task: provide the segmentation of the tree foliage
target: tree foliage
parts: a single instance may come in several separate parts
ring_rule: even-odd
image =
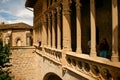
[[[9,44],[5,44],[3,47],[3,44],[2,39],[0,39],[0,80],[12,80],[12,79],[9,75],[10,72],[9,71],[10,64],[9,63],[10,57],[9,59],[10,53],[10,45]]]

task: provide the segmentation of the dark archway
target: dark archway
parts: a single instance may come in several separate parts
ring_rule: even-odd
[[[95,0],[95,5],[96,11],[95,9],[96,13],[96,23],[97,31],[96,29],[97,33],[96,31],[97,37],[96,36],[97,40],[97,51],[98,49],[99,44],[103,38],[106,38],[107,41],[109,46],[109,51],[107,57],[108,58],[110,59],[111,58],[111,54],[112,44],[111,46],[112,42],[112,3],[111,2],[113,1],[109,0]],[[98,53],[99,55],[99,52]]]
[[[82,31],[81,35],[81,39],[82,43],[81,42],[82,49],[82,53],[85,54],[89,54],[89,50],[87,49],[89,49],[88,45],[88,41],[90,41],[91,34],[90,30],[91,32],[90,21],[90,0],[81,0],[81,5],[82,3],[81,8],[81,33]]]
[[[72,0],[72,3],[70,9],[71,7],[71,41],[72,51],[75,52],[76,50],[76,5],[75,7],[76,4],[74,0]]]
[[[43,80],[62,80],[59,76],[53,73],[50,73],[46,74]]]

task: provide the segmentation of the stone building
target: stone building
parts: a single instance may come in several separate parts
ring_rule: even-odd
[[[12,50],[10,50],[12,54],[10,57],[11,58],[10,61],[12,65],[9,69],[11,72],[11,74],[14,78],[14,80],[29,80],[33,78],[29,77],[31,78],[25,76],[29,76],[33,75],[34,72],[32,71],[35,70],[33,66],[32,68],[33,63],[35,63],[35,58],[34,54],[32,54],[34,47],[32,47],[32,45],[33,41],[32,43],[33,38],[32,40],[33,36],[32,37],[33,32],[32,34],[33,29],[32,29],[33,27],[27,24],[21,22],[19,23],[9,24],[1,23],[0,26],[0,37],[1,37],[3,41],[3,45],[10,43],[10,49]]]
[[[120,43],[120,34],[119,30],[120,22],[119,23],[120,15],[120,1],[118,0],[33,0],[26,0],[26,2],[25,6],[28,8],[32,8],[34,9],[33,14],[34,12],[34,21],[33,40],[35,48],[35,49],[32,55],[34,55],[32,59],[33,63],[29,63],[34,65],[30,66],[27,66],[31,69],[30,70],[25,68],[26,73],[24,72],[23,73],[21,79],[15,79],[18,80],[71,80],[120,80],[120,51],[119,47]],[[100,41],[102,38],[106,38],[108,42],[110,48],[109,51],[109,55],[108,59],[97,56],[98,52],[98,45]],[[87,42],[90,40],[91,42],[91,48],[89,53],[87,47]],[[32,73],[32,69],[33,71],[33,76]],[[27,75],[26,77],[25,74]],[[19,77],[20,78],[20,74]]]
[[[3,43],[4,44],[8,44],[9,42],[11,46],[32,46],[32,26],[28,25],[24,23],[20,23],[10,24],[6,24],[2,23],[0,26],[0,36],[2,37]]]

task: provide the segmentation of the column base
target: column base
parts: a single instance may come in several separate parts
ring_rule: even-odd
[[[60,45],[57,45],[57,49],[61,50],[61,49]]]
[[[81,49],[77,49],[76,52],[78,54],[82,54],[82,53]]]
[[[96,53],[90,53],[91,58],[92,57],[96,57]]]
[[[71,52],[73,50],[69,48],[70,49],[65,48],[61,49],[66,52]]]
[[[90,51],[90,56],[92,57],[96,57],[97,55],[96,49],[95,48],[91,48]]]
[[[49,48],[51,48],[51,45],[48,45]]]
[[[54,49],[56,49],[56,47],[54,46],[51,47]]]
[[[90,56],[92,57],[96,57],[97,56],[96,52],[92,52],[94,51],[90,52]]]
[[[112,56],[111,59],[113,62],[119,62],[119,57],[117,56]]]

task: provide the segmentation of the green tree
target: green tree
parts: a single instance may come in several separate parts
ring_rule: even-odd
[[[0,39],[0,80],[12,80],[12,77],[9,76],[10,71],[9,70],[10,65],[9,63],[10,57],[9,59],[10,53],[10,45],[9,44],[5,44],[3,47],[3,44],[2,39]]]

